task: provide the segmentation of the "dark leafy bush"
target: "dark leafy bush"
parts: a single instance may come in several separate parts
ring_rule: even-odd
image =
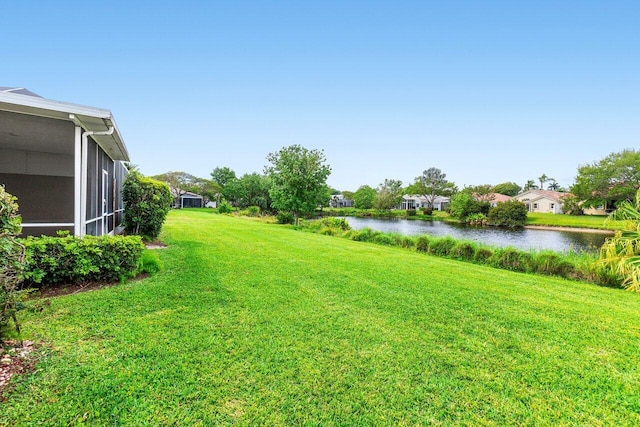
[[[469,261],[473,260],[476,250],[475,246],[471,243],[462,241],[456,243],[451,250],[450,257],[461,260]]]
[[[139,172],[134,171],[130,171],[125,179],[122,192],[125,212],[124,219],[124,225],[127,233],[139,235],[146,239],[151,240],[156,239],[160,233],[162,225],[173,202],[173,198],[170,190],[167,184],[147,177],[142,176]]]
[[[422,210],[423,214],[424,215],[431,216],[433,213],[433,208],[425,208]]]
[[[16,238],[21,229],[21,218],[18,213],[18,206],[15,197],[5,191],[4,186],[0,186],[0,342],[9,337],[20,334],[20,325],[16,314],[26,307],[24,303],[28,293],[20,289],[20,284],[23,267],[24,255],[24,248]]]
[[[532,253],[520,251],[514,248],[509,247],[505,248],[497,249],[494,253],[491,259],[489,259],[489,263],[494,266],[503,269],[520,272],[529,272],[533,271],[533,258]]]
[[[421,252],[427,252],[429,251],[430,237],[426,235],[422,235],[418,237],[416,244],[416,251]]]
[[[278,223],[281,224],[294,224],[295,220],[294,214],[290,212],[286,211],[279,211],[277,214],[276,218]]]
[[[503,202],[498,202],[496,206],[489,211],[488,220],[489,225],[513,228],[523,227],[526,223],[527,217],[527,208],[525,204],[516,200],[510,200]]]
[[[25,284],[34,287],[43,287],[61,284],[76,284],[86,282],[111,282],[134,276],[139,272],[142,265],[144,246],[139,236],[86,236],[82,238],[73,236],[55,237],[41,236],[43,237],[29,237],[23,240],[25,248]]]
[[[409,216],[416,216],[417,214],[416,210],[414,209],[409,209],[406,211],[406,215]]]
[[[444,238],[434,239],[430,241],[429,248],[429,253],[433,254],[438,256],[445,257],[449,256],[452,250],[456,243],[456,241],[450,237],[446,237]]]

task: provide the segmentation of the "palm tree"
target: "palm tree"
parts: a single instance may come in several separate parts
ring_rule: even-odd
[[[537,189],[537,186],[536,186],[534,181],[529,179],[525,185],[524,184],[523,191],[527,191],[533,189]]]
[[[555,179],[551,179],[551,184],[548,185],[548,190],[557,191],[560,189],[560,186]]]
[[[640,189],[636,195],[636,201],[633,203],[626,201],[621,203],[615,211],[609,215],[607,221],[612,220],[620,220],[624,221],[624,229],[616,232],[615,236],[606,240],[600,250],[600,256],[599,263],[612,272],[620,276],[623,280],[622,285],[629,290],[639,292],[640,290]]]
[[[547,175],[543,173],[538,179],[540,182],[540,189],[543,190],[544,190],[544,183],[550,180],[550,179]]]

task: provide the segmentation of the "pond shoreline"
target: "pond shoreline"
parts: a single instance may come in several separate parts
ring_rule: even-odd
[[[573,227],[559,226],[535,225],[527,225],[523,228],[529,229],[550,230],[565,231],[580,232],[602,234],[608,234],[613,236],[616,232],[614,230],[602,229]]]

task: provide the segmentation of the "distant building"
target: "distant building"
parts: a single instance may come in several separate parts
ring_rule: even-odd
[[[174,207],[179,208],[200,208],[204,206],[203,200],[202,196],[191,192],[187,192],[180,195],[175,201]]]
[[[413,209],[421,209],[429,207],[429,201],[427,197],[423,195],[404,195],[401,204],[400,209],[404,210]],[[433,203],[433,209],[443,211],[447,210],[449,205],[450,199],[449,197],[439,196],[435,196]]]
[[[330,201],[330,207],[337,208],[342,208],[353,207],[354,205],[354,201],[350,199],[345,198],[343,195],[339,194],[337,195],[332,195]]]
[[[542,190],[532,189],[524,192],[513,197],[512,200],[517,200],[526,204],[528,212],[562,214],[563,198],[567,196],[570,193],[564,193],[548,190]]]

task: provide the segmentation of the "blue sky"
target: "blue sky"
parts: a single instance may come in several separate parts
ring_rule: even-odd
[[[177,169],[207,178],[215,166],[228,166],[240,174],[262,171],[268,154],[292,143],[323,150],[333,171],[328,183],[339,190],[356,190],[361,184],[376,186],[386,178],[399,179],[408,184],[425,169],[435,165],[459,186],[514,181],[521,185],[545,173],[566,187],[573,182],[578,166],[627,148],[638,148],[640,122],[640,1],[619,1],[241,1],[69,2],[9,2],[3,6],[4,18],[0,30],[3,40],[0,86],[23,86],[47,98],[112,110],[133,161],[146,176]]]

